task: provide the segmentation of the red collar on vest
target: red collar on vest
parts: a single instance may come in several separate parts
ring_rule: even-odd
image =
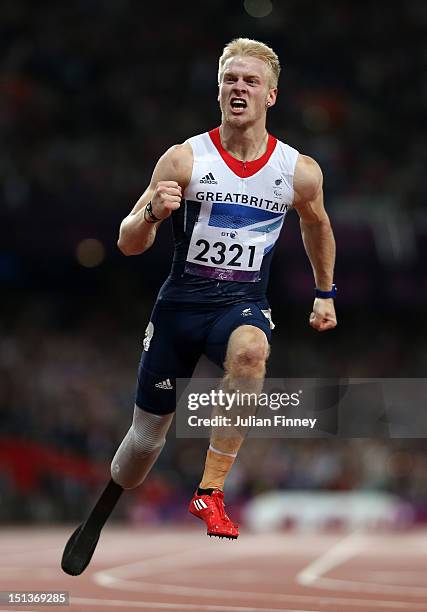
[[[269,134],[268,137],[267,147],[265,152],[259,159],[244,162],[233,157],[229,152],[225,150],[221,142],[219,127],[209,131],[209,136],[226,164],[235,174],[241,178],[246,178],[254,175],[266,165],[274,150],[277,142],[276,138]]]

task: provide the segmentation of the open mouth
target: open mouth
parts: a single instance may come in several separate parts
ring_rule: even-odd
[[[231,98],[230,103],[232,110],[237,112],[241,111],[248,107],[246,102],[243,98],[233,97],[235,98]]]

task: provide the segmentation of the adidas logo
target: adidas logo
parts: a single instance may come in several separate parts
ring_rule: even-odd
[[[201,499],[195,499],[193,503],[197,510],[202,510],[208,507],[206,503]]]
[[[169,378],[167,379],[162,381],[155,384],[155,387],[160,389],[171,390],[173,389],[173,385],[171,383]]]
[[[218,183],[217,179],[216,181],[214,176],[211,172],[201,178],[199,182],[205,184],[218,184]]]

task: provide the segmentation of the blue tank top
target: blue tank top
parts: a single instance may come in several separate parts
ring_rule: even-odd
[[[293,179],[298,151],[269,135],[265,154],[255,161],[242,162],[231,156],[222,146],[218,128],[209,132],[188,139],[193,151],[193,166],[191,180],[184,193],[180,208],[171,215],[174,240],[174,254],[171,272],[159,292],[158,300],[180,302],[192,304],[216,304],[220,306],[246,301],[260,301],[265,299],[272,256],[286,215],[294,200]]]

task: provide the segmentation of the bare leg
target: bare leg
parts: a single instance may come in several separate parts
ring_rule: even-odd
[[[225,373],[222,383],[222,388],[227,391],[237,391],[259,395],[262,389],[266,367],[266,362],[269,352],[269,347],[267,339],[263,331],[254,326],[244,325],[236,329],[230,336],[224,365]],[[235,429],[231,432],[222,427],[213,429],[207,454],[203,476],[200,485],[200,489],[218,489],[223,490],[225,481],[243,442],[246,432],[245,428]],[[252,404],[250,407],[240,407],[241,411],[248,413],[255,408]],[[219,412],[216,408],[213,415]],[[234,417],[237,411],[233,410]]]

